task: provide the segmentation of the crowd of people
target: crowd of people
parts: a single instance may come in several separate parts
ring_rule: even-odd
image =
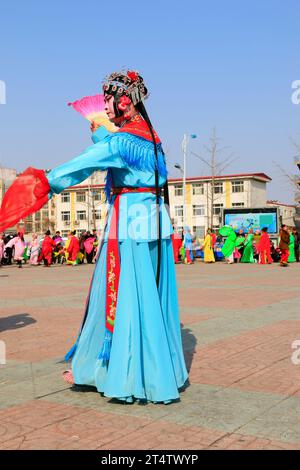
[[[89,264],[93,263],[97,252],[98,242],[97,230],[83,232],[78,238],[75,231],[70,231],[66,240],[61,236],[60,231],[56,231],[55,235],[51,236],[50,230],[46,230],[43,238],[39,239],[37,234],[33,233],[29,242],[25,241],[24,234],[20,232],[13,234],[0,234],[0,266],[13,264],[15,262],[21,269],[23,264],[28,262],[31,265],[36,266],[42,264],[46,267],[50,267],[53,264],[65,264],[74,266],[85,262]]]
[[[183,233],[174,230],[173,239],[172,238],[175,263],[193,264],[196,257],[203,258],[205,263],[213,263],[218,260],[224,260],[229,264],[241,262],[246,263],[270,264],[274,262],[280,262],[281,266],[286,267],[290,263],[299,262],[299,249],[300,237],[296,228],[282,225],[278,239],[274,244],[274,239],[271,240],[267,227],[257,230],[250,229],[246,232],[242,229],[235,232],[233,228],[225,225],[217,233],[209,227],[203,240],[199,241],[196,237],[192,235],[189,227],[185,227]]]
[[[236,232],[229,226],[224,226],[217,232],[209,228],[203,240],[199,241],[190,231],[189,227],[185,227],[183,233],[174,230],[172,238],[174,258],[175,263],[194,264],[196,257],[203,258],[205,263],[213,263],[219,260],[225,260],[228,264],[239,263],[250,263],[269,264],[279,261],[281,266],[286,266],[290,263],[299,262],[299,252],[300,236],[296,228],[283,225],[281,228],[278,243],[274,243],[270,238],[267,227],[254,231],[250,228],[246,234],[242,229]],[[53,237],[48,229],[40,240],[37,234],[33,233],[30,242],[26,242],[21,232],[10,235],[0,234],[0,265],[11,265],[14,261],[20,269],[25,262],[34,266],[42,264],[46,267],[56,264],[76,265],[85,263],[92,264],[96,256],[98,244],[98,236],[96,230],[83,232],[78,238],[75,231],[70,231],[66,240],[63,238],[58,230]]]

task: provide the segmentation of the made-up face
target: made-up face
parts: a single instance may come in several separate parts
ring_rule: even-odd
[[[110,120],[115,119],[114,100],[114,96],[112,95],[105,95],[104,102],[105,100],[105,111],[107,115]]]
[[[115,113],[115,109],[114,105],[115,99],[113,95],[106,94],[104,98],[105,104],[105,111],[110,121],[116,125],[120,125],[123,121],[131,118],[136,112],[135,108],[129,99],[125,96],[120,98],[119,108],[122,112],[122,117],[116,117]],[[121,101],[124,100],[124,103]]]
[[[105,99],[104,97],[105,103],[105,111],[108,117],[108,119],[116,125],[120,125],[124,120],[124,116],[118,117],[117,118],[115,114],[114,103],[114,96],[112,95],[105,95]]]

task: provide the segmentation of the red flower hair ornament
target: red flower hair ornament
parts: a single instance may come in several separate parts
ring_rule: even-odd
[[[122,95],[119,99],[118,105],[118,109],[122,111],[125,111],[129,104],[130,106],[131,102],[131,101],[129,97],[125,95]]]
[[[134,82],[138,80],[139,76],[137,72],[133,71],[128,71],[127,74],[128,78],[130,78],[132,82]]]

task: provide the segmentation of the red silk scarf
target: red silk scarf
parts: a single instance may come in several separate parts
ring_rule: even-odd
[[[42,208],[48,201],[50,187],[44,170],[40,170],[30,167],[29,167],[16,178],[5,194],[2,203],[0,211],[0,232],[4,231],[8,228],[13,226],[22,219]]]

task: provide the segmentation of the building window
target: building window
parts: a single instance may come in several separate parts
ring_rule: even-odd
[[[193,205],[193,216],[204,216],[205,214],[205,206],[203,205]]]
[[[35,215],[35,221],[40,221],[41,219],[41,213],[40,212],[36,212]]]
[[[175,196],[182,196],[183,194],[183,189],[182,185],[175,185]]]
[[[36,223],[35,226],[35,230],[36,232],[40,232],[41,231],[41,227],[40,223]]]
[[[85,190],[84,192],[80,191],[82,192],[77,192],[76,195],[76,202],[86,202],[86,194]]]
[[[92,192],[95,201],[101,201],[102,197],[100,196],[102,196],[102,192],[98,190],[97,191],[93,191],[93,194]]]
[[[215,182],[213,186],[214,190],[214,194],[218,194],[223,193],[223,183],[221,182]]]
[[[93,218],[97,220],[101,219],[101,210],[94,210],[93,213]]]
[[[221,215],[222,207],[223,209],[223,204],[213,204],[213,215]]]
[[[232,181],[232,193],[239,193],[244,192],[244,181]]]
[[[61,217],[62,221],[66,222],[70,222],[70,211],[62,211],[61,213]]]
[[[66,238],[68,235],[69,231],[67,230],[62,230],[61,232],[61,236],[62,238]]]
[[[86,220],[86,211],[76,211],[76,216],[77,220]]]
[[[61,202],[64,203],[69,203],[70,201],[70,193],[68,192],[62,192],[61,195]]]
[[[183,217],[183,206],[181,205],[179,206],[175,206],[175,216],[178,217]]]
[[[236,203],[232,203],[232,207],[244,207],[244,203],[243,202],[240,202]]]
[[[196,183],[198,184],[193,184],[192,187],[192,194],[195,195],[203,195],[204,193],[204,187],[203,183]]]
[[[27,233],[29,233],[33,231],[33,226],[32,222],[28,222],[27,220],[26,225],[26,229]]]
[[[196,238],[204,238],[205,234],[205,226],[193,226],[193,234],[194,234]]]

